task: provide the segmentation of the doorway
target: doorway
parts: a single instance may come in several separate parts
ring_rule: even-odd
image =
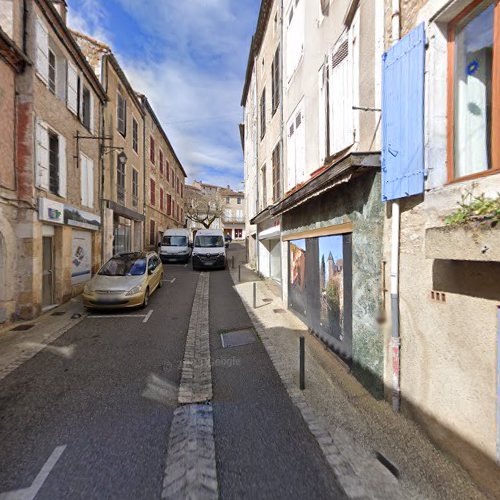
[[[42,307],[46,307],[54,304],[54,274],[53,241],[53,237],[49,236],[43,236],[43,247],[42,270]]]

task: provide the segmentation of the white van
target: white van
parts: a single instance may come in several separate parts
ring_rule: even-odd
[[[203,268],[220,268],[225,269],[226,265],[226,250],[223,231],[219,229],[199,229],[195,235],[192,256],[192,264],[194,271]]]
[[[188,262],[191,254],[191,246],[189,241],[190,233],[188,229],[167,229],[164,234],[159,246],[159,254],[162,262],[175,261]]]

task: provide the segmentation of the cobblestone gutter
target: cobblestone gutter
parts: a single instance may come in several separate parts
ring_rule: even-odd
[[[166,467],[164,477],[162,499],[173,499],[195,498],[200,500],[218,498],[218,488],[215,455],[215,445],[213,431],[213,412],[210,403],[212,396],[212,388],[209,337],[209,275],[201,272],[195,295],[186,342],[178,401],[179,406],[175,411],[170,431]]]

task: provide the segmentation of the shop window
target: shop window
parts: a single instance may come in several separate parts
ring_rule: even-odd
[[[235,238],[236,239],[242,239],[242,229],[236,229],[234,230]]]
[[[351,326],[352,298],[351,234],[314,237],[289,241],[289,307],[303,318],[307,325],[326,343],[348,361],[352,355],[352,330]]]
[[[448,130],[449,180],[466,177],[481,175],[500,168],[500,4],[494,1],[474,2],[449,24],[449,64],[448,87],[449,97]]]

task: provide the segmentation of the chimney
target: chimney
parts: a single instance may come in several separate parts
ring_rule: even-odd
[[[64,23],[65,25],[67,21],[67,5],[66,0],[52,0],[52,4],[57,11],[61,17]]]

